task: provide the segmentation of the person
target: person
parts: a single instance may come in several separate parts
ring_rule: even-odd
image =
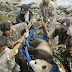
[[[0,72],[13,72],[13,70],[16,64],[14,56],[11,60],[6,59],[8,58],[7,57],[11,50],[7,47],[7,41],[5,37],[4,36],[0,36]],[[16,70],[16,72],[17,72],[17,71]]]
[[[30,20],[33,15],[31,11],[29,11],[29,9],[28,5],[24,4],[21,6],[21,9],[17,15],[16,20],[17,23],[26,22],[28,24]]]
[[[28,37],[29,31],[26,23],[20,23],[12,26],[11,27],[9,22],[5,22],[0,25],[2,25],[1,28],[2,26],[1,31],[3,32],[3,36],[5,36],[7,40],[7,46],[12,49],[18,42],[19,44],[20,39],[22,35],[21,34],[22,31],[25,31],[26,33],[26,37]]]
[[[18,23],[24,22],[28,25],[33,15],[33,14],[29,9],[28,5],[24,4],[21,6],[21,9],[17,15],[16,20],[17,24]],[[30,32],[28,41],[30,41],[30,38],[34,40],[35,39],[34,36],[34,28],[33,24],[30,28]]]
[[[65,44],[67,37],[68,39],[69,34],[67,34],[71,31],[69,30],[68,30],[71,25],[70,20],[66,18],[67,19],[63,19],[61,23],[60,27],[56,28],[52,34],[51,37],[51,39],[54,39],[54,37],[58,36],[58,43],[59,47],[61,47]]]
[[[56,57],[56,61],[59,57],[59,59],[63,64],[66,71],[67,72],[71,72],[72,70],[72,37],[70,36],[69,36],[66,41],[64,46],[59,49],[56,53],[57,54],[53,54],[56,55],[53,57]],[[55,62],[58,64],[60,63]]]
[[[48,26],[48,30],[51,31],[50,34],[50,36],[55,26],[56,18],[56,8],[54,2],[53,2],[50,0],[43,0],[43,1],[40,5],[40,10],[41,14],[42,18],[41,16],[42,24],[44,24],[47,28]],[[43,26],[43,31],[45,36],[47,37],[47,35],[44,27]]]
[[[67,60],[66,64],[67,62],[68,64],[66,68],[68,67],[70,71],[71,72],[72,70],[72,36],[70,36],[67,40],[66,44],[67,52],[67,53],[65,51],[64,55],[66,53],[66,55],[65,62]],[[67,58],[67,59],[66,60],[66,58]]]

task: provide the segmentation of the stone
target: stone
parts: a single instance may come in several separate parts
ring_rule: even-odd
[[[68,14],[68,17],[72,17],[72,12]]]
[[[60,12],[62,11],[58,10],[55,12],[59,15],[62,13]]]
[[[62,10],[67,9],[71,6],[70,5],[66,6],[64,5],[60,5],[59,8],[60,9]]]
[[[3,11],[12,11],[13,10],[13,6],[8,2],[1,2],[0,5],[0,10]]]
[[[65,17],[59,17],[57,20],[57,22],[61,23],[62,21]]]
[[[39,8],[40,7],[36,4],[32,4],[31,7],[33,9]]]
[[[70,7],[65,11],[68,13],[72,12],[72,7]]]
[[[65,12],[63,12],[59,15],[62,17],[65,17],[66,16]]]
[[[42,20],[40,18],[40,15],[37,15],[36,20],[38,21]]]

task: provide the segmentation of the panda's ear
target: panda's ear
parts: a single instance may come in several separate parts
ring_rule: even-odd
[[[34,40],[29,42],[30,46],[34,47],[35,48],[41,43],[40,40]]]

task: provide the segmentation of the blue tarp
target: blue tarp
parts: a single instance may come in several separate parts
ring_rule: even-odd
[[[40,38],[43,40],[47,40],[47,37],[45,35]]]
[[[24,43],[25,46],[27,44],[28,47],[29,45],[28,44],[29,42],[31,37],[34,41],[35,40],[34,35],[34,29],[30,29],[29,37],[27,38],[26,43]]]
[[[29,55],[27,47],[26,46],[25,51],[22,49],[20,50],[25,57],[26,57],[28,62],[32,61],[31,60],[30,55]],[[30,38],[34,38],[32,39],[35,40],[34,37],[34,29],[31,29],[30,32],[29,37],[27,39],[25,44],[28,46],[31,46],[29,44]],[[52,70],[49,72],[59,72],[58,67],[57,67],[53,65]],[[47,40],[47,37],[44,35],[44,36],[40,38],[43,40]],[[34,71],[36,70],[30,65]]]

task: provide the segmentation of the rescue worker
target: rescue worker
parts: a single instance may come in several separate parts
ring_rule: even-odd
[[[1,30],[3,33],[3,37],[4,35],[7,39],[7,45],[9,48],[13,48],[18,42],[19,44],[20,39],[22,35],[21,34],[22,31],[25,31],[26,33],[26,37],[28,37],[29,31],[27,27],[27,24],[25,23],[20,23],[12,26],[11,27],[9,22],[8,22],[2,23],[2,24],[1,28],[2,26]]]
[[[17,23],[26,22],[28,24],[30,20],[33,15],[31,11],[29,11],[29,9],[28,5],[24,4],[21,6],[21,9],[17,15],[16,20]]]
[[[69,35],[67,32],[68,32],[68,28],[72,25],[71,24],[69,19],[63,19],[61,23],[60,27],[55,29],[51,36],[51,37],[53,40],[55,36],[56,38],[57,34],[59,39],[58,40],[59,42],[58,43],[59,47],[62,47],[64,44]]]
[[[64,61],[66,68],[70,71],[68,72],[72,72],[72,36],[71,36],[67,39],[66,44],[67,52],[64,52],[65,58],[63,55],[64,59]],[[66,61],[66,62],[65,63],[65,61]]]
[[[29,9],[28,5],[24,4],[21,6],[21,9],[17,15],[16,20],[17,23],[25,22],[28,26],[29,22],[31,19],[33,15],[33,14]],[[30,33],[29,37],[33,39],[34,41],[34,29],[33,24],[30,28]],[[24,33],[23,31],[22,35]]]
[[[48,30],[52,32],[49,33],[51,34],[55,27],[56,17],[56,8],[54,2],[53,2],[50,0],[43,0],[43,1],[40,5],[40,9],[42,17],[41,16],[42,21],[42,25],[43,23],[47,28],[48,26]],[[46,37],[47,37],[46,32],[44,27],[43,26],[43,30]]]
[[[60,62],[58,61],[61,61],[64,66],[64,67],[66,71],[67,72],[71,72],[72,70],[72,37],[70,36],[69,36],[66,41],[64,46],[59,49],[56,53],[55,55],[54,53],[54,60],[55,60],[57,65],[58,65],[59,68],[60,66]]]
[[[15,58],[14,57],[10,60],[7,59],[7,55],[9,54],[11,50],[7,47],[7,41],[5,37],[1,36],[0,37],[0,72],[13,72],[13,69],[15,67],[16,63],[15,62]],[[19,70],[14,70],[16,72]]]

